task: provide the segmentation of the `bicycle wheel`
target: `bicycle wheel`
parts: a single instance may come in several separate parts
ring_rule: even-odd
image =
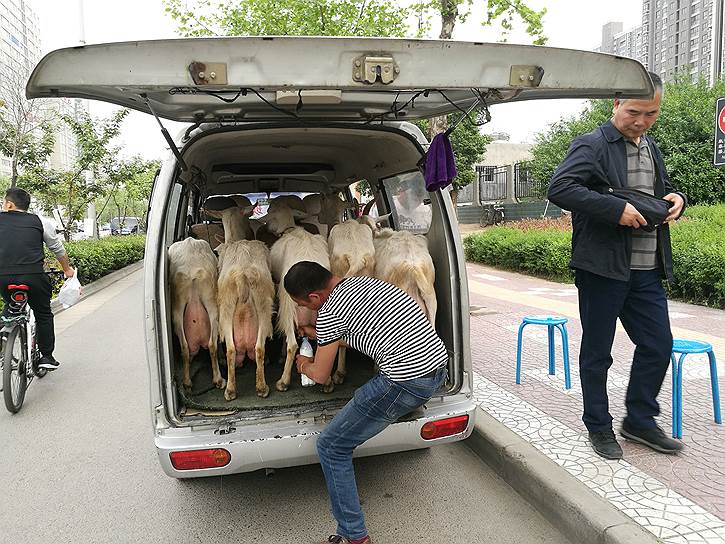
[[[493,224],[498,225],[502,223],[504,219],[503,211],[499,210],[495,210],[493,217]]]
[[[493,221],[493,211],[489,208],[485,208],[482,212],[479,224],[482,227],[490,226]]]
[[[7,410],[13,413],[17,413],[20,409],[24,400],[27,384],[26,365],[21,327],[16,326],[8,335],[6,341],[3,356],[3,392],[4,400]]]

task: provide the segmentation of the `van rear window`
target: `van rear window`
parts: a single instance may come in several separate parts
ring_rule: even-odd
[[[411,172],[404,173],[382,180],[391,204],[392,219],[398,230],[407,230],[419,234],[426,234],[430,229],[432,218],[432,213],[429,194],[426,190],[424,178],[421,172],[416,170]]]

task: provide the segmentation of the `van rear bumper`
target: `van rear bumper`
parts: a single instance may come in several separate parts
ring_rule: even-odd
[[[320,462],[316,450],[317,437],[326,425],[325,421],[300,420],[291,422],[279,422],[257,425],[241,424],[227,434],[220,435],[211,429],[189,431],[178,435],[179,428],[156,434],[155,443],[160,463],[165,473],[173,478],[191,478],[222,475],[253,471],[265,468],[283,468]],[[471,435],[474,425],[475,404],[469,399],[453,402],[447,399],[437,405],[428,407],[423,416],[413,420],[394,423],[379,434],[369,440],[355,450],[355,457],[369,456],[416,449],[463,440]],[[172,452],[206,449],[223,448],[230,453],[231,458],[227,466],[206,469],[176,470],[169,459]],[[421,428],[425,423],[462,415],[469,415],[468,425],[463,433],[431,440],[424,440],[420,434]]]

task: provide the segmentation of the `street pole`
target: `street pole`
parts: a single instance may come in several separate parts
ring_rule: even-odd
[[[90,202],[87,209],[87,216],[84,223],[84,232],[87,237],[92,238],[98,238],[98,232],[96,218],[96,207],[95,202]],[[79,26],[79,45],[83,46],[86,45],[85,32],[84,9],[84,0],[78,0]],[[87,172],[86,183],[90,183],[92,174]]]

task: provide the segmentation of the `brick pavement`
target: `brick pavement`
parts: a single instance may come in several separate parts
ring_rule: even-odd
[[[581,419],[581,394],[578,371],[578,354],[581,335],[575,287],[469,263],[468,272],[471,307],[471,343],[477,398],[481,406],[585,483],[668,543],[725,543],[725,426],[714,424],[707,358],[691,354],[686,361],[683,382],[683,440],[687,449],[677,456],[658,454],[645,447],[622,440],[625,458],[616,462],[602,460],[590,449]],[[671,321],[675,338],[702,339],[712,343],[719,358],[718,369],[721,385],[725,371],[725,311],[670,301]],[[529,326],[525,329],[522,356],[522,385],[515,385],[516,335],[522,316],[531,314],[554,314],[568,317],[569,346],[573,389],[565,391],[559,338],[557,333],[557,375],[549,376],[547,370],[547,337],[545,327]],[[615,420],[615,432],[624,414],[624,400],[633,350],[633,346],[621,326],[617,332],[613,352],[614,362],[609,375],[610,410]],[[661,409],[660,424],[666,432],[671,432],[671,376],[669,371],[659,398]]]

